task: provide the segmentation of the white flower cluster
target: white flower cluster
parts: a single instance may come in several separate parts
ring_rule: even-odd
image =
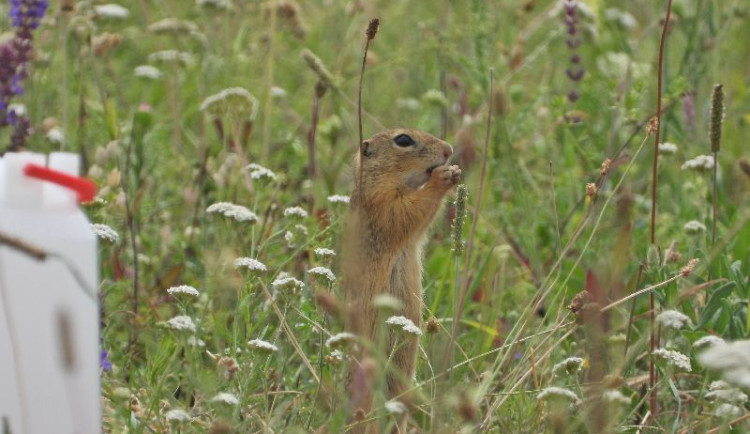
[[[167,320],[166,324],[168,327],[178,331],[184,331],[195,332],[197,328],[192,318],[186,315],[179,315]]]
[[[236,395],[226,392],[222,392],[215,395],[212,399],[211,397],[211,402],[224,404],[229,405],[239,405],[239,400]]]
[[[584,359],[577,357],[570,357],[553,366],[552,373],[556,375],[566,374],[571,375],[576,373],[582,371],[585,363]]]
[[[692,370],[690,361],[689,357],[677,351],[670,350],[662,348],[658,348],[654,350],[653,354],[659,358],[666,361],[667,363],[685,371],[689,372]]]
[[[304,288],[304,283],[297,279],[293,277],[285,277],[283,278],[278,278],[271,283],[272,287],[277,290],[284,289],[295,290]]]
[[[750,340],[742,340],[740,341],[717,343],[711,346],[698,355],[698,361],[705,367],[716,370],[721,371],[723,379],[727,382],[734,385],[745,388],[750,388]]]
[[[126,19],[129,15],[129,11],[124,7],[120,5],[116,4],[95,5],[94,9],[96,16],[104,18],[119,19]]]
[[[211,205],[206,209],[206,212],[211,213],[217,213],[240,222],[246,222],[255,223],[258,219],[257,215],[245,207],[243,206],[227,202],[219,202]]]
[[[307,211],[302,208],[298,206],[293,206],[295,207],[290,207],[285,209],[283,213],[285,217],[293,217],[306,218],[308,215]]]
[[[343,332],[334,335],[327,339],[325,343],[326,347],[332,348],[343,347],[347,346],[352,343],[356,342],[356,337],[354,334],[347,332]]]
[[[744,404],[748,399],[747,395],[738,389],[731,386],[723,381],[719,380],[711,383],[709,387],[709,392],[705,394],[706,398],[718,401],[729,403]]]
[[[327,198],[328,202],[335,204],[338,203],[348,204],[350,202],[350,198],[349,196],[341,195],[332,195]]]
[[[622,404],[627,405],[631,404],[631,399],[623,394],[618,390],[614,389],[610,389],[605,391],[602,396],[602,397],[605,402]]]
[[[92,232],[98,237],[108,241],[114,243],[118,242],[120,238],[118,233],[113,229],[109,226],[104,224],[92,224],[91,227]]]
[[[663,142],[665,143],[659,143],[658,147],[659,153],[659,154],[664,155],[669,155],[674,154],[677,152],[678,148],[675,144],[667,142]]]
[[[242,257],[235,259],[234,264],[235,268],[240,268],[244,267],[252,271],[258,271],[263,272],[267,271],[266,265],[259,261],[255,259],[247,257]]]
[[[249,163],[244,169],[249,172],[249,174],[252,180],[257,181],[266,180],[273,181],[277,180],[277,176],[274,172],[267,168],[258,164],[254,163]]]
[[[231,87],[223,90],[216,94],[210,96],[205,99],[200,106],[200,110],[218,116],[222,115],[228,112],[238,113],[242,113],[250,120],[254,120],[257,114],[258,106],[258,101],[250,92],[243,88],[239,87]]]
[[[191,419],[190,415],[182,409],[173,409],[165,412],[165,420],[170,421],[183,422],[188,421]]]
[[[706,348],[717,344],[721,344],[725,343],[724,339],[712,335],[708,335],[703,337],[696,340],[692,345],[694,348],[699,349]]]
[[[139,65],[134,70],[134,74],[136,77],[149,79],[153,80],[157,80],[161,79],[163,75],[161,71],[157,68],[153,66],[149,65]]]
[[[714,157],[710,155],[700,155],[685,162],[681,167],[682,170],[688,170],[705,171],[712,170],[714,165]]]
[[[269,353],[278,351],[278,347],[271,343],[258,339],[255,339],[248,341],[248,346],[255,349],[260,351]]]
[[[678,311],[674,310],[665,310],[659,314],[656,318],[657,323],[666,328],[670,328],[678,330],[682,328],[687,325],[691,325],[690,318]]]
[[[308,274],[322,277],[326,279],[330,282],[335,282],[336,278],[332,271],[328,268],[324,267],[315,267],[308,270]]]
[[[574,403],[578,403],[582,400],[573,392],[567,389],[559,387],[547,387],[540,392],[537,396],[537,400],[542,401],[548,401],[554,398],[564,398],[573,401]]]
[[[386,324],[393,326],[400,327],[405,333],[417,336],[422,336],[422,330],[415,325],[413,321],[403,316],[391,316],[386,320]]]
[[[193,58],[191,54],[186,52],[182,52],[175,50],[164,50],[162,51],[154,52],[148,56],[148,61],[152,63],[173,63],[180,64],[184,66],[192,65],[193,61]]]
[[[399,401],[393,400],[387,401],[384,405],[386,411],[390,414],[398,415],[403,414],[407,411],[406,405]]]
[[[325,257],[335,256],[337,254],[334,250],[326,248],[316,248],[315,247],[314,252],[316,256]]]
[[[688,222],[683,226],[683,228],[687,234],[696,234],[701,233],[706,231],[706,226],[703,224],[696,220],[692,220]]]
[[[182,285],[178,286],[174,286],[167,289],[167,292],[171,295],[186,295],[195,297],[199,297],[199,291],[195,288],[191,286],[187,285]]]
[[[65,135],[62,129],[58,127],[53,127],[48,131],[46,136],[49,141],[56,144],[60,144],[64,143],[65,139]]]

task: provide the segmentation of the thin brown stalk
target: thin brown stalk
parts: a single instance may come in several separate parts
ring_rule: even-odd
[[[655,233],[656,225],[655,219],[657,204],[657,177],[658,155],[658,148],[660,136],[660,128],[662,97],[663,75],[663,67],[664,49],[671,16],[672,0],[668,0],[666,14],[663,25],[659,48],[658,66],[657,87],[657,103],[655,133],[654,138],[654,150],[652,168],[652,200],[650,226],[650,241],[651,245],[656,245]],[[656,373],[653,358],[649,358],[649,385],[650,393],[649,402],[650,410],[655,421],[658,417],[656,382]],[[650,351],[652,354],[656,347],[655,324],[655,304],[653,292],[649,297],[651,312],[649,324],[650,324]]]
[[[362,63],[359,80],[358,91],[357,109],[358,111],[358,126],[359,138],[358,149],[361,149],[364,140],[363,136],[362,115],[362,97],[363,79],[365,71],[368,51],[369,49],[370,43],[374,38],[379,28],[380,23],[378,18],[370,20],[366,33],[366,40],[363,54]],[[361,189],[362,172],[360,169],[358,176],[358,187]]]

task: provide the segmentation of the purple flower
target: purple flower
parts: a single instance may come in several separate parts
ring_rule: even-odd
[[[112,366],[111,362],[109,359],[109,352],[106,350],[102,349],[100,353],[100,365],[102,369],[106,372],[110,370]]]
[[[568,92],[567,96],[569,101],[572,103],[576,102],[579,98],[579,94],[576,90],[572,90]]]
[[[585,70],[581,69],[576,70],[574,71],[571,69],[566,69],[566,73],[568,77],[572,80],[576,82],[581,80],[585,74]]]
[[[12,125],[13,129],[10,146],[11,150],[23,148],[27,138],[32,131],[30,122],[27,118],[8,111],[10,100],[13,96],[23,94],[22,82],[28,77],[28,66],[33,46],[33,36],[32,31],[38,27],[48,7],[48,0],[10,0],[9,16],[12,24],[16,29],[14,38],[0,45],[0,127]]]

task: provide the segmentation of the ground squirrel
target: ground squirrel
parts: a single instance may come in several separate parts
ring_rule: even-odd
[[[457,165],[446,165],[453,151],[449,144],[424,132],[408,129],[395,129],[382,132],[364,141],[360,147],[354,170],[354,186],[344,240],[343,282],[350,314],[350,328],[357,334],[378,343],[377,330],[386,330],[382,324],[375,324],[379,317],[372,301],[377,295],[386,294],[400,300],[403,305],[402,311],[394,315],[403,315],[421,327],[423,301],[421,251],[426,232],[436,215],[444,196],[459,180],[461,172]],[[390,361],[387,379],[389,396],[398,396],[414,376],[418,345],[418,337],[397,336],[392,330],[385,335],[386,355],[390,355],[397,337],[399,344]],[[367,410],[369,404],[353,397],[354,409],[361,408]]]

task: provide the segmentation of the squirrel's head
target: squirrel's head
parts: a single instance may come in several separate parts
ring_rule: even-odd
[[[362,142],[357,160],[357,170],[355,182],[361,182],[361,187],[381,193],[388,191],[399,193],[409,189],[420,189],[428,180],[433,170],[438,166],[445,165],[452,154],[452,147],[447,143],[427,133],[411,129],[392,129],[377,134]]]

